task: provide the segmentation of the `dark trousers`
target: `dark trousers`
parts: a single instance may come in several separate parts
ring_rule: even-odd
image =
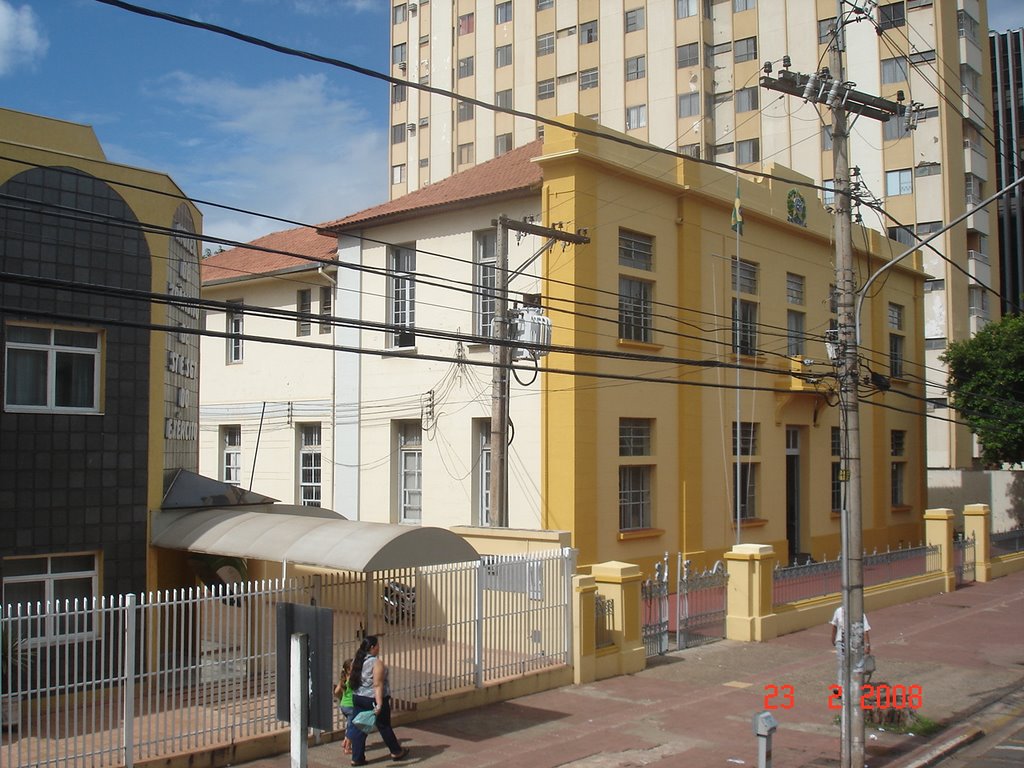
[[[372,710],[375,704],[373,697],[366,697],[355,695],[353,699],[353,717],[349,719],[346,734],[350,740],[352,747],[352,761],[357,764],[365,759],[365,750],[367,735],[358,729],[352,722],[354,717],[362,711]],[[391,696],[386,696],[376,716],[376,728],[393,756],[401,752],[401,747],[391,725]]]

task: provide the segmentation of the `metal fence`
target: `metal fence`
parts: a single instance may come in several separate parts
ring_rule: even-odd
[[[656,563],[654,577],[644,580],[641,587],[643,608],[642,631],[645,650],[648,657],[668,653],[669,608],[668,591],[668,554],[666,553],[663,560]]]
[[[976,577],[976,543],[974,537],[967,538],[953,539],[953,561],[955,580],[955,585],[959,587],[974,582]]]
[[[842,588],[842,559],[837,559],[775,569],[773,575],[773,605],[781,605],[840,592]],[[863,556],[863,583],[865,587],[937,571],[941,569],[939,545],[921,545],[878,553]]]
[[[369,629],[386,637],[384,648],[397,709],[438,693],[481,686],[493,681],[571,662],[572,634],[571,578],[576,566],[574,549],[524,556],[490,557],[474,562],[372,574],[334,573],[208,589],[181,590],[77,602],[8,606],[0,619],[3,648],[1,703],[4,716],[0,762],[6,768],[49,765],[101,768],[220,746],[281,730],[287,726],[276,719],[276,605],[290,602],[330,607],[334,614],[334,676]],[[394,585],[405,588],[402,601]]]
[[[1024,551],[1024,528],[1019,528],[1014,530],[991,534],[990,543],[991,557],[995,557]]]

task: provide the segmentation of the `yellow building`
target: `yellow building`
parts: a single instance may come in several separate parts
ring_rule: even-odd
[[[818,559],[837,556],[843,487],[839,473],[840,428],[836,375],[825,345],[826,330],[833,326],[834,249],[831,214],[816,200],[808,179],[777,165],[753,182],[701,163],[566,130],[548,129],[541,158],[543,222],[564,221],[569,229],[585,229],[592,242],[568,253],[555,249],[546,256],[544,302],[553,323],[553,352],[545,360],[541,417],[543,528],[571,530],[583,563],[617,560],[649,564],[667,550],[710,563],[737,542],[772,544],[783,559],[804,552]],[[862,325],[862,433],[864,542],[868,549],[919,541],[925,504],[925,399],[918,366],[923,360],[923,273],[908,258],[867,298]],[[857,272],[863,280],[902,249],[872,230],[854,227]],[[737,190],[742,203],[743,235],[739,238],[730,226]],[[589,130],[601,130],[593,121],[577,116],[564,119]],[[734,460],[735,423],[739,422],[739,473]]]
[[[828,64],[838,3],[834,0],[637,0],[625,4],[584,0],[413,2],[391,0],[391,75],[409,83],[392,88],[389,161],[392,199],[402,196],[535,140],[551,127],[506,110],[550,118],[576,112],[634,138],[686,154],[753,170],[767,170],[777,162],[828,188],[834,179],[830,113],[819,105],[761,88],[758,82],[766,63],[776,72],[790,61],[793,70],[809,74]],[[971,469],[977,452],[971,435],[949,409],[943,353],[948,342],[967,338],[999,313],[988,287],[999,293],[999,270],[989,267],[998,252],[994,210],[976,206],[997,189],[995,163],[998,154],[992,130],[991,67],[985,41],[986,1],[883,0],[879,3],[844,4],[845,77],[864,92],[918,106],[914,131],[900,121],[857,120],[850,133],[849,165],[857,167],[862,196],[883,201],[885,214],[861,207],[865,224],[906,244],[930,235],[969,209],[975,213],[924,250],[923,266],[930,279],[924,305],[924,323],[914,331],[925,340],[925,367],[913,372],[929,382],[927,397],[936,416],[928,425],[928,467]],[[495,110],[415,90],[420,83],[498,106]],[[805,190],[805,197],[831,202],[830,191]]]

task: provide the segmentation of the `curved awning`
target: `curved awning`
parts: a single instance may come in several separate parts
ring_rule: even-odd
[[[446,529],[349,520],[326,510],[291,505],[259,504],[227,508],[213,508],[156,513],[153,524],[153,545],[161,547],[203,553],[292,563],[357,572],[367,572],[479,560],[479,554],[467,541]]]

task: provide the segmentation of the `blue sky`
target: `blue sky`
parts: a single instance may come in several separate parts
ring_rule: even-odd
[[[111,160],[168,173],[191,196],[308,223],[327,221],[383,201],[387,194],[388,90],[384,83],[328,66],[296,59],[207,32],[141,16],[91,0],[0,0],[0,106],[92,125]],[[287,46],[341,59],[382,72],[389,65],[389,0],[133,0],[137,4],[226,27]],[[289,225],[204,206],[204,231],[210,235],[245,242]],[[1023,0],[989,0],[990,27],[1000,31],[1024,25]]]

